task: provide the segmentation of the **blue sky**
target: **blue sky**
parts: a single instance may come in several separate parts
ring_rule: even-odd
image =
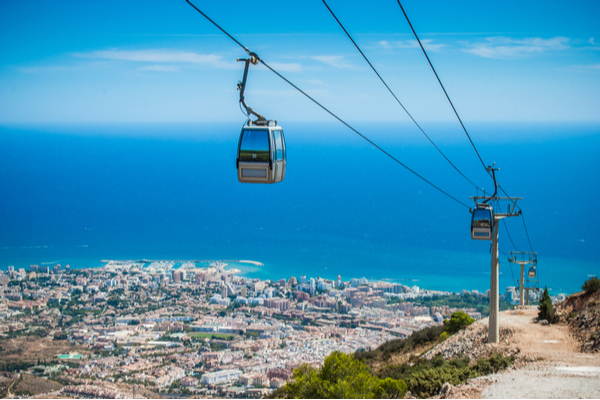
[[[242,77],[243,64],[235,61],[246,54],[184,1],[22,1],[8,0],[0,2],[0,124],[49,123],[189,122],[243,121],[235,85]],[[600,122],[600,3],[596,1],[530,1],[524,2],[406,1],[404,6],[462,118],[468,122]],[[195,4],[278,71],[342,117],[351,121],[405,121],[409,120],[351,44],[320,0],[296,2],[266,1],[199,1]],[[332,0],[328,3],[409,111],[421,122],[454,121],[454,116],[395,1],[350,1]],[[250,105],[269,118],[293,121],[331,121],[330,117],[265,68],[251,68],[246,97]]]

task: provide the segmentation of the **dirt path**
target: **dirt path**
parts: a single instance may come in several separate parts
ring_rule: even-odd
[[[511,326],[519,331],[513,338],[514,345],[519,347],[525,360],[534,361],[524,367],[507,371],[496,375],[494,380],[481,393],[482,398],[600,398],[600,354],[586,354],[578,352],[580,345],[571,334],[567,326],[545,325],[537,324],[532,321],[537,315],[537,309],[503,312],[500,317],[500,326]]]
[[[7,389],[7,393],[6,398],[12,398],[13,396],[10,391],[10,389],[14,386],[15,382],[17,382],[19,376],[15,379],[14,379],[10,386]]]
[[[499,319],[500,328],[511,328],[513,333],[510,338],[500,336],[500,342],[511,348],[519,349],[518,360],[513,367],[500,373],[472,380],[461,386],[454,388],[448,397],[459,398],[600,398],[600,354],[587,354],[579,352],[580,345],[570,332],[568,327],[563,325],[544,325],[533,322],[537,315],[537,309],[533,308],[528,309],[502,312]],[[487,326],[489,320],[485,319],[477,322],[476,326],[481,324]]]

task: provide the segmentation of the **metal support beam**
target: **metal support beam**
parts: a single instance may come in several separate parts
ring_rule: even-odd
[[[529,303],[529,287],[525,285],[525,266],[530,264],[537,265],[537,253],[533,252],[527,252],[511,251],[509,261],[512,263],[520,264],[521,268],[521,273],[519,283],[519,305],[523,306]]]
[[[519,304],[520,306],[524,306],[524,265],[525,264],[521,263],[520,286],[519,290],[520,292],[520,297]]]
[[[499,249],[498,245],[499,229],[499,221],[504,218],[513,217],[521,215],[521,211],[517,209],[517,201],[523,199],[519,197],[496,197],[495,195],[491,197],[485,197],[479,196],[470,198],[474,200],[477,205],[489,202],[491,204],[496,201],[500,201],[509,202],[505,213],[495,212],[493,214],[492,252],[491,271],[490,296],[489,319],[488,343],[499,343],[499,259],[498,255]],[[489,167],[490,171],[498,170]],[[494,182],[496,186],[495,174],[494,176]],[[501,209],[499,205],[498,211]]]
[[[491,281],[490,288],[489,326],[488,335],[488,343],[499,343],[499,282],[498,278],[499,272],[498,247],[499,227],[499,219],[495,218],[494,225],[494,229],[492,243]]]

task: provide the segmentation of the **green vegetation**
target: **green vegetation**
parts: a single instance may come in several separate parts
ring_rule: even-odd
[[[478,296],[470,293],[466,294],[461,294],[439,295],[425,298],[406,300],[401,300],[397,298],[390,298],[387,303],[390,304],[401,303],[411,301],[420,306],[433,307],[448,306],[451,308],[472,308],[479,312],[484,316],[489,316],[489,298],[484,296]],[[510,304],[500,297],[499,307],[501,311],[510,309]]]
[[[219,342],[211,341],[210,346],[212,351],[221,351],[226,349],[228,347],[224,344]]]
[[[485,375],[502,370],[514,362],[514,357],[504,357],[499,354],[493,356],[488,359],[479,359],[476,364],[470,365],[469,358],[446,360],[438,355],[431,360],[427,360],[411,353],[419,353],[431,347],[436,343],[446,339],[475,321],[463,312],[455,312],[449,320],[444,321],[444,326],[431,327],[415,332],[407,338],[395,340],[385,343],[374,350],[355,353],[355,358],[362,361],[371,372],[375,376],[381,380],[390,379],[405,382],[409,391],[416,397],[426,397],[437,394],[444,383],[448,382],[453,385],[457,385],[475,377]],[[398,356],[408,362],[396,364],[391,363],[392,356]]]
[[[545,289],[540,299],[538,309],[539,310],[538,315],[538,320],[545,320],[549,322],[549,323],[553,323],[558,322],[558,316],[554,316],[552,303],[546,286]]]
[[[444,326],[444,331],[449,335],[456,333],[461,330],[475,322],[475,319],[471,318],[467,313],[461,311],[457,311],[452,314],[450,320],[443,320]]]
[[[469,366],[469,358],[461,359],[445,360],[440,354],[431,360],[416,357],[412,357],[409,362],[399,365],[389,365],[379,371],[376,375],[381,379],[388,378],[404,380],[413,395],[422,398],[436,395],[440,390],[443,384],[447,382],[453,385],[458,385],[469,379],[488,374],[497,372],[511,365],[514,361],[514,356],[504,357],[499,353],[487,359],[479,359],[476,365]]]
[[[597,291],[600,291],[600,279],[597,277],[593,277],[589,279],[583,284],[582,288],[586,293],[587,294],[593,293]]]
[[[248,338],[259,339],[260,337],[260,336],[259,332],[253,331],[248,332],[247,330],[244,335]]]
[[[381,398],[403,398],[407,390],[407,384],[403,381],[389,378],[381,379],[371,375],[366,366],[351,355],[333,351],[324,361],[323,367],[316,369],[306,364],[294,370],[292,380],[272,394],[272,398],[319,398],[328,399]]]
[[[14,372],[17,371],[21,370],[25,370],[35,365],[33,362],[19,361],[8,361],[10,362],[0,363],[0,371]]]
[[[213,339],[219,339],[231,341],[232,340],[237,336],[235,335],[228,334],[210,333],[192,333],[187,335],[193,339],[191,340],[201,340],[206,338]]]
[[[440,326],[435,326],[433,327],[429,327],[413,333],[412,335],[404,339],[398,339],[387,342],[381,345],[377,349],[370,351],[364,351],[355,353],[355,357],[359,360],[387,360],[392,353],[406,353],[414,350],[420,347],[436,343],[444,330],[444,327]]]

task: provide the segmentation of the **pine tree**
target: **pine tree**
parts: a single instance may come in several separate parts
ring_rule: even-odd
[[[539,310],[538,315],[538,320],[546,320],[549,322],[553,322],[553,311],[551,299],[548,293],[547,286],[545,289],[540,299],[538,310]]]

